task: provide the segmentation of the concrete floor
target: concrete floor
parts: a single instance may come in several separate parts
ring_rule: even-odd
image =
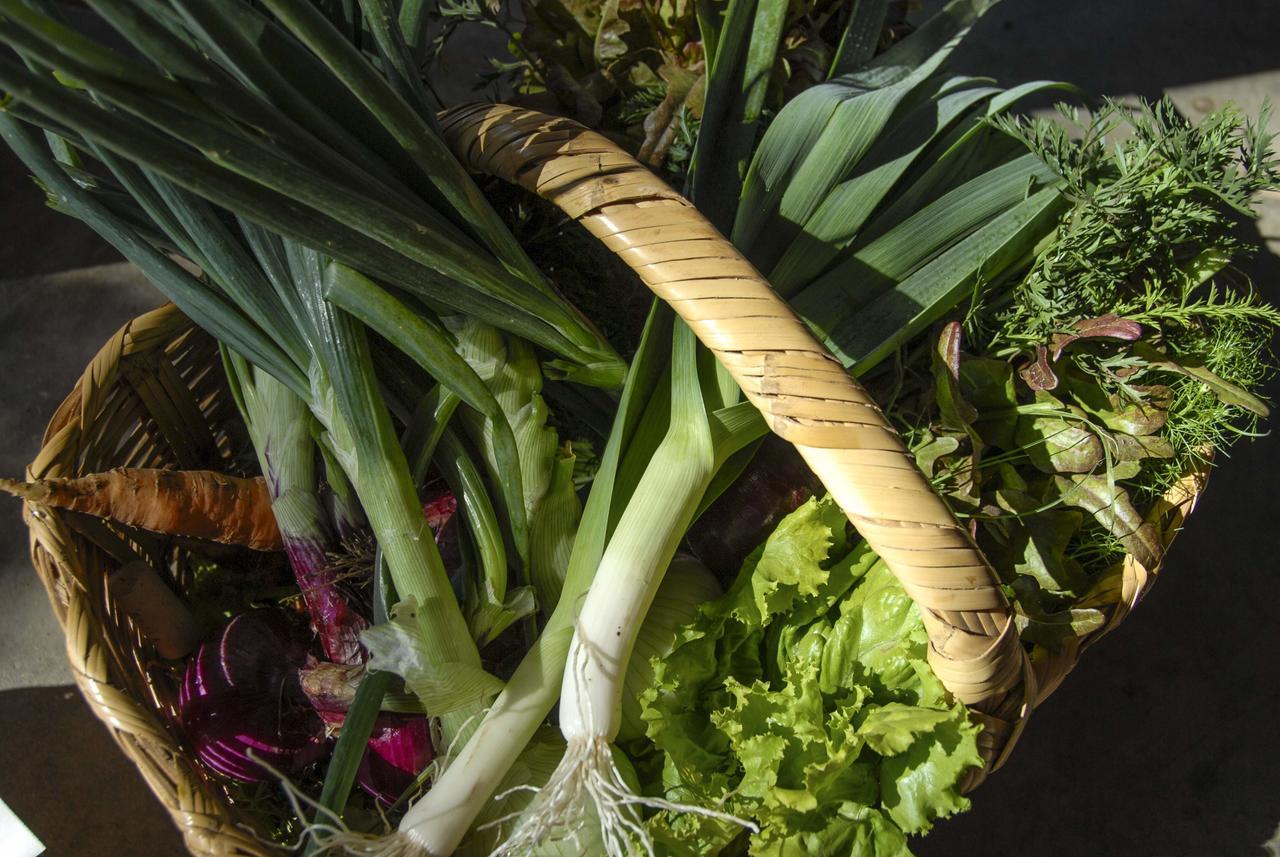
[[[1009,764],[975,794],[972,812],[944,823],[914,847],[919,857],[964,857],[989,854],[1199,857],[1258,857],[1280,821],[1280,738],[1275,727],[1280,673],[1276,666],[1275,557],[1280,547],[1271,500],[1280,465],[1280,443],[1270,436],[1242,446],[1218,473],[1151,597],[1125,626],[1098,646],[1030,725]],[[955,59],[958,70],[995,76],[1005,84],[1036,78],[1068,79],[1097,94],[1157,96],[1168,91],[1190,115],[1203,114],[1229,98],[1254,111],[1266,95],[1280,101],[1280,5],[1272,0],[1195,1],[1075,0],[1059,3],[1007,0],[984,19]],[[0,516],[0,795],[56,855],[178,854],[181,844],[164,816],[70,685],[59,632],[27,560],[25,533],[13,503]],[[12,404],[0,413],[0,474],[18,474],[36,450],[46,420],[100,344],[124,321],[159,302],[160,297],[125,266],[112,265],[46,277],[37,276],[111,262],[116,255],[77,224],[47,210],[7,151],[0,152],[0,307],[0,398]],[[1280,260],[1263,253],[1249,266],[1260,287],[1271,292],[1280,284]],[[1280,206],[1273,198],[1255,241],[1280,253]]]

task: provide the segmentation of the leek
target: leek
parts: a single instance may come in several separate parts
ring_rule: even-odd
[[[470,740],[431,789],[403,817],[396,838],[406,854],[450,854],[552,708],[569,676],[565,666],[581,620],[590,608],[584,601],[595,590],[597,604],[622,594],[612,586],[593,587],[597,574],[624,584],[632,607],[620,636],[610,637],[615,671],[599,695],[610,699],[595,722],[618,728],[625,664],[645,609],[717,470],[733,455],[762,436],[767,428],[751,405],[722,405],[713,365],[682,323],[673,331],[670,311],[658,305],[652,312],[628,378],[606,449],[581,518],[562,592],[545,628],[482,720]],[[537,798],[525,815],[524,843],[547,838],[539,822],[566,814],[611,825],[620,819],[615,806],[598,815],[589,801],[573,800],[541,809]],[[585,785],[613,773],[606,738],[599,734],[593,741],[581,741],[576,759],[587,768],[567,764],[559,779]],[[567,737],[578,729],[572,715],[560,724]],[[665,358],[668,353],[680,357],[673,366]]]

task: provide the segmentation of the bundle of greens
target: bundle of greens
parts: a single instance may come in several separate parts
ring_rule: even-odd
[[[60,208],[97,228],[223,346],[226,371],[296,579],[287,592],[220,595],[228,621],[174,676],[192,713],[178,727],[262,836],[361,853],[907,854],[907,838],[968,805],[961,792],[980,756],[978,727],[929,669],[919,610],[830,499],[809,499],[812,475],[768,461],[764,421],[689,329],[660,304],[648,309],[626,267],[584,249],[578,228],[512,191],[482,193],[443,142],[430,63],[438,36],[469,20],[510,26],[491,3],[89,0],[89,6],[134,47],[123,54],[76,31],[44,0],[0,0],[0,82],[7,90],[0,130]],[[944,71],[949,52],[994,0],[955,0],[913,31],[888,1],[528,2],[509,71],[521,90],[545,89],[582,118],[627,135],[642,157],[681,175],[691,201],[751,260],[849,371],[865,379],[929,476],[989,555],[1015,605],[1025,647],[1050,652],[1097,629],[1107,617],[1093,600],[1125,554],[1154,569],[1166,548],[1145,517],[1161,494],[1266,413],[1255,391],[1271,370],[1266,343],[1280,316],[1230,273],[1234,218],[1280,179],[1265,130],[1227,111],[1192,127],[1166,104],[1131,112],[1110,105],[1077,141],[1052,124],[1006,117],[1023,96],[1062,84],[1038,81],[1009,89]],[[265,736],[236,718],[260,709],[264,683],[288,691],[290,734]],[[697,533],[698,521],[765,537],[744,547]],[[285,780],[291,811],[243,783]],[[225,587],[217,560],[206,561],[200,593]],[[780,474],[777,497],[758,498],[759,472]],[[398,825],[383,829],[379,807],[350,791],[359,780]],[[1133,133],[1113,149],[1104,139],[1119,124]],[[286,603],[294,616],[249,610]]]
[[[602,3],[591,0],[529,0],[508,4],[466,0],[450,0],[439,5],[444,21],[423,58],[437,59],[452,42],[463,43],[475,26],[492,28],[506,34],[511,60],[491,59],[493,69],[484,79],[497,95],[511,93],[522,103],[564,113],[620,139],[643,162],[683,181],[708,98],[709,56],[715,53],[715,41],[707,42],[704,33],[724,26],[755,28],[779,45],[758,85],[763,110],[771,114],[804,89],[858,66],[865,52],[881,51],[911,32],[905,18],[907,2],[843,2],[839,0],[793,0],[787,3],[734,3],[732,24],[721,23],[731,4],[713,2],[636,0]]]
[[[997,126],[1023,142],[1061,177],[1072,204],[1023,277],[1006,290],[976,289],[970,306],[942,331],[933,349],[902,365],[910,380],[898,384],[892,410],[923,467],[958,512],[971,518],[980,541],[1008,582],[1024,621],[1023,640],[1055,649],[1064,635],[1080,636],[1104,624],[1102,610],[1075,606],[1111,582],[1109,577],[1126,553],[1150,569],[1158,567],[1165,546],[1147,514],[1185,476],[1202,470],[1236,438],[1249,435],[1269,409],[1254,393],[1276,367],[1269,347],[1280,317],[1228,263],[1242,248],[1237,234],[1238,218],[1252,216],[1252,199],[1280,179],[1264,112],[1255,125],[1229,107],[1193,125],[1165,102],[1127,107],[1109,102],[1072,138],[1067,129],[1080,121],[1077,110],[1062,109],[1064,122],[1003,120]]]
[[[726,595],[704,605],[679,632],[669,654],[655,660],[654,681],[640,697],[649,741],[629,745],[646,790],[717,807],[759,823],[759,831],[748,835],[735,826],[693,814],[659,813],[648,824],[663,854],[717,854],[742,836],[752,854],[906,855],[906,835],[926,832],[935,820],[968,807],[959,790],[967,769],[982,762],[975,742],[979,730],[935,678],[925,662],[926,636],[916,609],[886,567],[862,542],[850,541],[843,512],[827,499],[810,501],[782,521],[769,538],[748,559]]]

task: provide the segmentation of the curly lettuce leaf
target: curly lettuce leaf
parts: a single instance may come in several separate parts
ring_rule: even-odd
[[[701,607],[695,620],[682,629],[669,656],[653,661],[655,681],[641,696],[648,743],[631,748],[646,759],[646,793],[713,807],[756,821],[761,829],[744,843],[753,856],[838,855],[853,857],[902,857],[909,854],[907,835],[927,831],[934,821],[968,806],[958,789],[966,769],[979,763],[977,729],[932,673],[925,660],[927,639],[915,606],[879,558],[862,543],[849,543],[845,518],[834,501],[814,499],[789,516],[748,560],[726,595]],[[661,853],[673,855],[715,854],[746,836],[740,828],[714,819],[660,812],[647,823]]]

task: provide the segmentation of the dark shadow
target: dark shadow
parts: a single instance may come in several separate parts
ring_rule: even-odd
[[[27,169],[7,145],[0,144],[0,281],[53,273],[79,268],[123,261],[121,254],[83,223],[46,206],[44,192],[31,178]],[[93,14],[84,9],[64,9],[63,13],[68,22],[95,38],[117,49],[127,50],[112,30]]]
[[[1038,78],[1067,80],[1095,95],[1132,93],[1157,98],[1166,88],[1260,72],[1280,68],[1280,55],[1276,50],[1276,34],[1280,32],[1280,3],[1269,0],[1138,2],[1134,0],[1080,0],[1052,3],[1041,0],[1003,0],[975,26],[970,37],[957,49],[951,67],[954,71],[995,76],[1005,85]],[[938,0],[926,0],[927,9],[942,5]]]
[[[0,237],[0,280],[15,279],[120,261],[121,255],[84,224],[45,205],[45,194],[30,178],[26,168],[7,146],[0,145]]]
[[[123,855],[179,855],[185,853],[179,833],[136,769],[112,742],[75,687],[69,686],[0,691],[0,796],[46,846],[48,857],[119,857]]]
[[[1276,729],[1276,623],[1270,607],[1274,600],[1277,545],[1271,502],[1280,446],[1275,436],[1240,445],[1212,478],[1206,496],[1177,541],[1157,586],[1122,627],[1085,655],[1081,665],[1034,716],[1006,766],[973,794],[974,810],[943,823],[912,848],[919,857],[991,854],[1198,857],[1257,857],[1280,821],[1280,734]]]

